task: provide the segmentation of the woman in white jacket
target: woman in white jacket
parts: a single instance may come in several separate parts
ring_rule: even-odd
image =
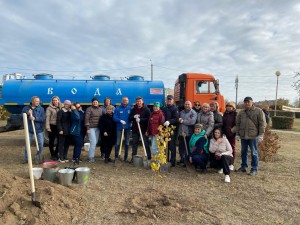
[[[225,136],[223,136],[221,129],[218,128],[213,131],[213,137],[210,141],[210,145],[209,150],[210,152],[215,154],[215,161],[219,170],[220,168],[219,173],[224,173],[225,175],[225,182],[228,183],[230,182],[230,176],[229,178],[230,172],[229,165],[232,165],[233,160],[232,149],[232,148],[228,140]]]

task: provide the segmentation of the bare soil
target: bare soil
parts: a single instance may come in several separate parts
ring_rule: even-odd
[[[0,224],[80,224],[84,225],[103,224],[219,224],[300,224],[300,159],[299,134],[278,133],[282,146],[275,161],[271,163],[260,162],[258,176],[254,177],[244,174],[232,172],[230,184],[224,184],[224,176],[211,169],[205,174],[196,173],[192,174],[188,173],[185,168],[177,166],[168,173],[163,173],[163,178],[153,177],[152,171],[142,168],[137,168],[130,164],[124,164],[120,167],[115,167],[113,163],[105,164],[99,157],[99,148],[97,148],[96,164],[91,164],[84,162],[79,165],[91,167],[91,176],[88,184],[84,186],[74,183],[69,187],[43,180],[36,180],[37,193],[39,194],[42,207],[38,208],[32,204],[28,169],[28,165],[22,164],[24,144],[23,130],[0,133],[0,171],[1,175],[0,188]],[[48,147],[44,147],[43,152],[46,159],[50,160]],[[235,167],[239,167],[240,161],[239,146]],[[85,160],[88,153],[83,151],[82,156]],[[69,164],[60,164],[61,169]],[[69,153],[71,158],[73,147],[71,147]]]

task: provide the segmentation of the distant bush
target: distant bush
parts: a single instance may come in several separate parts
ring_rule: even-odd
[[[293,117],[294,119],[295,115],[295,112],[283,111],[276,110],[276,116],[277,116]],[[275,111],[273,110],[268,111],[270,112],[270,116],[273,117],[275,113]]]
[[[0,106],[0,120],[4,120],[8,118],[10,114],[9,113],[3,106]]]
[[[270,161],[274,161],[274,158],[277,153],[279,148],[280,148],[279,138],[277,134],[271,131],[269,126],[268,125],[264,134],[264,138],[263,141],[259,143],[259,149],[258,147],[259,153],[259,160],[262,161],[266,162]]]
[[[300,118],[300,112],[295,112],[295,118]]]
[[[276,116],[272,117],[272,128],[277,129],[292,129],[294,121],[294,118],[293,117],[281,116],[277,116],[275,117]]]

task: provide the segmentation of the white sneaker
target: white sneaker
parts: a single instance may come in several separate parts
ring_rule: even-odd
[[[221,169],[217,171],[219,172],[217,173],[222,174],[223,173],[223,169]]]
[[[230,176],[229,175],[225,175],[225,183],[230,183]]]
[[[234,170],[234,166],[233,165],[229,165],[229,170],[232,171]]]

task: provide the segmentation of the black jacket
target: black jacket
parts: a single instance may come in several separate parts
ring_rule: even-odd
[[[136,121],[136,120],[134,117],[134,115],[139,114],[140,116],[140,125],[142,133],[145,133],[147,129],[149,117],[150,117],[150,111],[148,107],[144,105],[143,106],[141,109],[138,109],[136,105],[131,109],[131,111],[129,117],[129,121],[132,121],[132,132],[135,133],[139,133],[138,127]]]
[[[114,144],[116,140],[116,124],[113,120],[113,115],[105,114],[100,118],[99,127],[100,127],[101,139],[104,145],[105,143],[109,144]],[[104,136],[105,131],[108,135],[109,136]]]
[[[162,108],[162,112],[163,112],[165,116],[165,120],[170,122],[170,126],[171,125],[177,126],[179,117],[179,112],[177,107],[173,104],[174,105],[167,105]]]
[[[71,110],[68,110],[64,108],[63,108],[57,112],[57,121],[56,126],[57,124],[57,130],[58,132],[63,131],[63,135],[69,135],[70,131],[71,123]]]

